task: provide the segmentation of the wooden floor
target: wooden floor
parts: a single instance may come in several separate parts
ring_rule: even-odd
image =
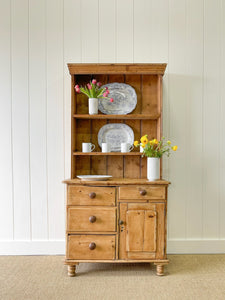
[[[78,272],[77,277],[71,278],[67,277],[67,268],[63,264],[64,256],[4,256],[0,257],[0,300],[28,299],[30,300],[37,299],[84,300],[88,299],[97,300],[106,300],[110,299],[123,300],[129,299],[148,300],[174,299],[181,300],[185,299],[190,300],[196,299],[225,300],[225,255],[169,255],[170,263],[166,268],[166,276],[158,278],[155,274],[155,266],[147,264],[80,264],[78,267]]]

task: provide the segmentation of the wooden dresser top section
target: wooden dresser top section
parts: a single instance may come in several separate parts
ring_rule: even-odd
[[[86,181],[78,179],[68,179],[63,181],[63,183],[75,185],[84,185],[91,186],[89,185],[96,186],[112,186],[131,185],[167,185],[171,182],[164,180],[148,181],[147,179],[143,179],[121,178],[113,178],[106,181]]]
[[[159,63],[151,64],[113,64],[91,64],[79,63],[81,64],[68,63],[68,68],[71,75],[86,74],[92,74],[90,73],[97,74],[145,74],[164,75],[165,70],[167,65],[166,63],[158,64]]]

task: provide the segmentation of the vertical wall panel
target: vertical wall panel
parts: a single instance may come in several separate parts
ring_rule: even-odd
[[[186,71],[186,60],[183,58],[186,57],[186,0],[172,0],[170,3],[169,12],[170,16],[169,25],[169,61],[170,71],[168,80],[169,80],[170,124],[170,138],[178,144],[179,148],[177,152],[172,154],[169,160],[170,176],[170,180],[172,184],[169,191],[168,218],[169,222],[169,231],[168,229],[169,238],[185,238],[186,216],[186,209],[187,193],[186,178],[187,156],[187,148],[186,131],[187,127],[186,120],[186,104],[187,100]]]
[[[47,175],[46,146],[46,65],[46,29],[45,25],[46,20],[45,1],[30,0],[29,4],[29,80],[30,102],[30,158],[31,202],[32,237],[32,239],[45,239],[48,237],[47,218]]]
[[[117,0],[116,3],[116,12],[117,16],[116,21],[116,37],[117,35],[116,44],[116,62],[119,63],[132,63],[134,58],[133,55],[133,44],[134,40],[133,29],[134,24],[133,21],[133,12],[134,14],[133,8],[133,4],[134,6],[133,0],[125,0],[121,1]]]
[[[80,13],[81,11],[81,0],[69,0],[64,2],[64,57],[64,140],[65,162],[65,178],[70,178],[71,154],[71,121],[69,116],[71,115],[71,77],[68,70],[67,63],[80,63],[82,59],[81,38],[81,19],[82,17]]]
[[[99,7],[98,0],[91,0],[93,1],[86,0],[82,0],[81,3],[81,23],[82,45],[82,62],[88,63],[95,63],[99,61],[99,30],[98,25],[99,19]],[[109,13],[108,11],[107,14]]]
[[[151,62],[151,58],[152,40],[151,41],[152,24],[151,20],[152,14],[151,5],[151,1],[147,0],[134,0],[134,28],[133,32],[134,40],[134,62]]]
[[[219,171],[220,167],[219,162],[219,150],[218,143],[220,138],[219,133],[219,122],[221,94],[219,77],[221,73],[220,70],[221,48],[220,37],[221,39],[220,18],[220,0],[210,1],[212,0],[205,0],[204,21],[204,97],[203,120],[203,202],[203,238],[217,238],[219,234]]]
[[[64,149],[63,145],[64,141],[63,130],[63,117],[64,113],[63,102],[63,74],[64,70],[63,47],[63,0],[49,0],[47,3],[47,21],[46,25],[47,35],[47,150],[48,192],[48,211],[49,233],[49,239],[60,239],[64,238],[64,188],[62,181],[64,178]]]
[[[203,0],[199,1],[191,0],[187,2],[187,39],[186,48],[187,46],[186,57],[187,69],[186,74],[187,90],[186,88],[187,102],[186,110],[187,116],[187,129],[186,138],[188,146],[187,147],[187,162],[186,169],[187,179],[186,184],[188,193],[187,198],[186,211],[187,221],[186,228],[187,238],[202,238],[202,204],[203,200],[202,195],[202,145],[203,141],[202,136],[202,120],[203,98],[203,34],[204,30],[203,25]]]
[[[0,53],[0,93],[0,134],[1,138],[0,157],[0,228],[0,239],[13,239],[13,200],[12,163],[12,140],[11,131],[12,129],[11,124],[12,120],[11,111],[11,35],[11,20],[10,1],[0,1],[0,38],[1,42]]]
[[[99,0],[99,62],[102,63],[108,63],[112,62],[112,63],[116,61],[116,6],[116,0]]]
[[[14,238],[18,240],[31,239],[30,212],[30,165],[29,160],[30,156],[29,147],[29,88],[29,71],[28,59],[29,55],[28,48],[28,0],[23,0],[19,1],[13,0],[12,3],[12,110],[13,158],[14,207]]]
[[[224,132],[225,124],[225,117],[224,119],[225,113],[225,69],[225,1],[221,0],[221,38],[220,36],[221,42],[221,57],[220,72],[221,76],[220,81],[221,92],[220,105],[220,117],[219,115],[220,123],[220,141],[219,145],[220,153],[220,157],[219,155],[220,161],[219,167],[220,171],[219,173],[220,179],[220,190],[219,201],[220,199],[219,207],[219,211],[220,233],[220,238],[225,238],[225,220],[224,216],[225,208],[225,183],[224,185],[225,179],[225,157],[224,153],[225,145],[225,136]]]

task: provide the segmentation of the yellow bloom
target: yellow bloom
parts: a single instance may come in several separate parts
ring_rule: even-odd
[[[179,148],[175,145],[175,146],[172,147],[172,150],[175,151]]]
[[[154,141],[152,139],[149,143],[151,144],[149,145],[153,145],[154,143]]]
[[[134,146],[136,146],[140,143],[138,141],[134,141]]]
[[[149,142],[148,141],[147,135],[143,136],[141,138],[141,143],[145,145]]]
[[[154,139],[153,142],[154,144],[158,144],[158,140],[156,139]]]
[[[170,145],[171,143],[170,139],[169,141],[168,139],[167,144]]]

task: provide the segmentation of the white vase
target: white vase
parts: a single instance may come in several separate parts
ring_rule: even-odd
[[[147,157],[147,179],[150,181],[154,181],[158,179],[160,179],[160,158],[151,157]]]
[[[91,115],[98,114],[98,98],[89,98],[89,114]]]

